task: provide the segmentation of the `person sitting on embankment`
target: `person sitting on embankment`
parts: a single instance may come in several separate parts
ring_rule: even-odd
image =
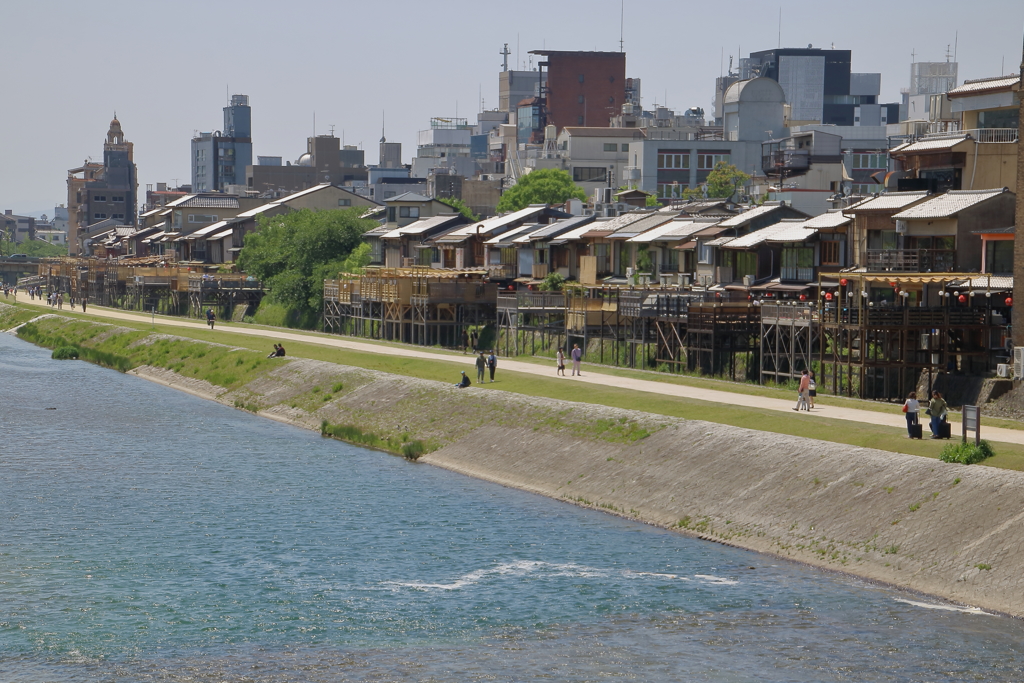
[[[460,381],[454,386],[457,388],[466,388],[470,386],[471,382],[469,378],[463,370],[462,372]]]

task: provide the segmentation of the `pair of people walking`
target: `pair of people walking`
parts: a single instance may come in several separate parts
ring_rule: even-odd
[[[483,383],[485,379],[485,371],[489,371],[490,381],[493,384],[497,365],[497,358],[492,349],[489,356],[485,357],[483,352],[480,352],[476,361],[477,374],[479,383]]]
[[[572,376],[582,376],[581,367],[582,351],[577,344],[574,344],[570,355],[572,363]],[[564,349],[560,347],[557,352],[556,357],[556,375],[565,376],[565,362],[566,358],[564,353]]]
[[[809,411],[815,407],[816,389],[816,385],[813,373],[805,369],[802,373],[798,389],[798,398],[797,403],[793,410],[797,411],[802,410]]]

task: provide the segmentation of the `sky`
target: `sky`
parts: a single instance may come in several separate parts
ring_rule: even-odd
[[[197,131],[220,130],[227,93],[248,94],[252,106],[253,154],[297,159],[312,132],[334,134],[366,150],[366,163],[376,163],[383,116],[388,140],[402,142],[405,163],[414,155],[417,131],[428,127],[431,116],[474,118],[480,107],[495,108],[503,43],[509,43],[510,63],[521,65],[535,49],[617,51],[621,33],[627,58],[627,76],[641,78],[644,107],[665,104],[677,111],[699,105],[710,114],[715,82],[730,58],[780,45],[779,4],[741,0],[726,3],[655,0],[521,1],[509,2],[294,0],[290,2],[251,1],[36,0],[2,3],[0,21],[5,28],[0,73],[4,105],[0,119],[0,208],[27,215],[52,214],[54,205],[66,202],[66,172],[89,158],[101,160],[104,137],[114,111],[135,151],[142,205],[146,183],[190,183],[190,140]],[[891,3],[787,1],[781,8],[781,45],[851,49],[854,72],[882,72],[882,102],[899,101],[899,89],[908,85],[912,51],[918,61],[942,61],[955,44],[960,80],[1019,72],[1024,31],[1024,2],[1013,0],[901,2]]]

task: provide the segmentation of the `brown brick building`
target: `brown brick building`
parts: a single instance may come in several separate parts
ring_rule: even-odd
[[[588,52],[537,50],[530,53],[547,58],[539,63],[541,70],[541,80],[546,83],[543,93],[545,102],[545,121],[540,125],[555,125],[558,131],[567,126],[608,127],[610,117],[620,114],[622,105],[625,101],[625,52]]]

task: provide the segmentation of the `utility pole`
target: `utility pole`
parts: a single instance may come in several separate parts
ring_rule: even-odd
[[[1022,236],[1014,240],[1014,259],[1013,272],[1014,276],[1013,295],[1013,302],[1018,310],[1024,310],[1024,96],[1019,100],[1018,127],[1015,223],[1016,227],[1022,230]],[[1024,346],[1024,319],[1019,320],[1011,312],[1012,335],[1014,347]],[[1024,46],[1022,46],[1022,59],[1020,69],[1021,82],[1024,83]],[[1024,93],[1018,90],[1018,96]]]

